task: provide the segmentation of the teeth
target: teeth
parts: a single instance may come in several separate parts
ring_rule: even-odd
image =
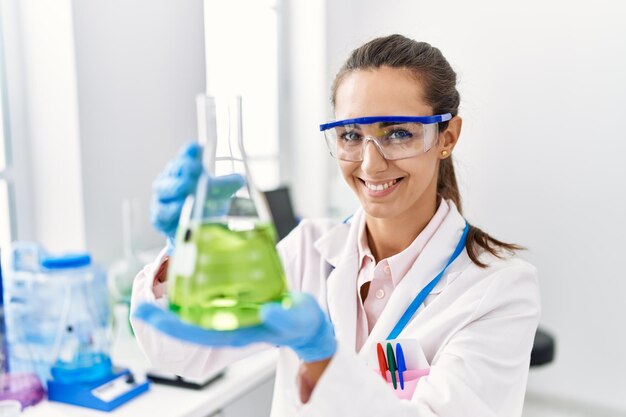
[[[365,182],[366,187],[371,190],[376,191],[382,191],[394,185],[397,181],[395,179],[383,184],[378,184],[378,185]]]

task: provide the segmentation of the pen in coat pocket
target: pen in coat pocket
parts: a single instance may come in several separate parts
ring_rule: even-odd
[[[386,383],[387,381],[386,372],[388,369],[386,360],[383,348],[381,344],[377,342],[377,353],[379,368],[381,375],[385,381]]]
[[[401,389],[404,390],[404,383],[403,372],[406,371],[406,365],[404,356],[402,348],[400,343],[396,343],[396,355],[398,374]]]
[[[387,343],[387,358],[389,370],[391,374],[392,381],[394,389],[397,389],[397,385],[396,374],[395,374],[397,367],[395,358],[393,350],[391,343]]]

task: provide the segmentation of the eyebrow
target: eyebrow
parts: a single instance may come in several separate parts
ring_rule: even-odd
[[[358,123],[340,126],[336,126],[338,127],[342,127],[351,126],[353,129],[358,130],[362,130],[364,126],[374,126],[380,128],[391,126],[407,124],[407,122],[397,121],[392,121],[390,122],[381,122],[361,124]]]
[[[393,122],[381,122],[379,123],[379,127],[385,127],[392,126],[396,125],[407,124],[407,122],[391,121]]]

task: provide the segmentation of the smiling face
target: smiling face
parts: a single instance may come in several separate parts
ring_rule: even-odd
[[[435,145],[428,152],[409,158],[391,161],[384,158],[372,142],[368,142],[363,152],[363,161],[357,162],[339,161],[340,168],[346,182],[358,197],[367,217],[398,220],[409,219],[427,210],[431,217],[435,206],[438,164],[440,153],[439,146]],[[423,88],[420,82],[406,70],[385,67],[371,70],[357,70],[346,75],[341,81],[336,91],[335,102],[335,118],[339,120],[371,116],[424,116],[433,114],[432,108],[423,101]]]

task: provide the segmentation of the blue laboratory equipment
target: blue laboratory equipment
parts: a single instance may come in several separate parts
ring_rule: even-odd
[[[6,281],[7,313],[9,343],[13,346],[11,362],[19,363],[25,360],[33,361],[39,376],[47,383],[48,399],[105,411],[109,411],[147,390],[149,386],[147,381],[137,382],[129,370],[113,368],[109,354],[110,346],[110,314],[106,275],[102,269],[92,263],[89,253],[80,253],[51,256],[35,243],[15,243],[12,252],[12,267]],[[21,357],[21,353],[26,351],[30,353],[29,357]]]
[[[6,330],[6,323],[4,313],[4,297],[2,267],[0,264],[0,402],[8,405],[7,401],[17,401],[16,404],[20,410],[24,408],[35,404],[42,400],[45,395],[43,387],[38,377],[33,371],[29,363],[26,367],[21,367],[11,366],[11,372],[9,372],[9,353]],[[3,415],[1,410],[0,415]]]

